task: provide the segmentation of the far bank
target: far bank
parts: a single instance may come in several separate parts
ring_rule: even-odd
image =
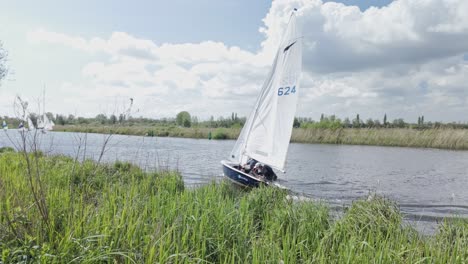
[[[427,129],[395,128],[342,128],[334,129],[312,128],[294,128],[292,133],[291,142],[304,143],[333,144],[368,145],[383,146],[416,147],[448,149],[457,150],[468,150],[468,130],[464,129],[439,128]],[[94,133],[149,136],[168,137],[198,138],[203,139],[236,139],[242,128],[216,128],[194,127],[189,128],[174,126],[105,126],[85,126],[67,125],[65,126],[55,126],[54,131]]]

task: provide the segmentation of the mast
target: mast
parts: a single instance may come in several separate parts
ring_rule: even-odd
[[[45,127],[45,114],[46,116],[45,107],[45,85],[44,83],[43,92],[43,121]]]

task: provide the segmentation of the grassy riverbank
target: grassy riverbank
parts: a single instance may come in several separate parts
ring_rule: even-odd
[[[16,153],[2,153],[0,157],[0,262],[85,263],[111,262],[118,263],[184,263],[188,262],[207,263],[369,263],[462,263],[468,261],[468,222],[464,221],[443,224],[438,234],[432,237],[421,236],[414,229],[402,225],[402,217],[394,203],[380,198],[355,202],[339,220],[332,221],[326,206],[313,202],[294,202],[287,198],[287,192],[273,188],[260,188],[248,192],[236,189],[228,183],[212,184],[194,189],[185,189],[181,177],[173,172],[146,173],[132,165],[119,162],[109,165],[98,165],[90,160],[80,164],[67,157],[45,157],[39,154],[28,156],[29,167],[24,156]]]
[[[361,145],[393,146],[410,147],[416,147],[435,148],[459,150],[468,150],[468,130],[464,129],[429,129],[421,130],[406,128],[386,128],[374,129],[366,128],[356,129],[350,128],[344,129],[342,128],[334,130],[328,129],[309,129],[302,128],[298,129],[294,129],[292,137],[292,142],[311,143],[344,144]]]
[[[429,129],[393,128],[342,128],[334,129],[312,128],[294,128],[291,139],[292,142],[306,143],[341,144],[366,145],[387,146],[416,147],[439,148],[443,149],[468,150],[468,129],[437,128]],[[71,126],[56,126],[55,131],[102,133],[110,133],[131,135],[196,138],[208,138],[210,133],[213,139],[236,139],[240,132],[241,128],[188,128],[173,126]]]
[[[150,136],[167,137],[197,138],[205,139],[209,138],[210,132],[213,139],[236,139],[238,136],[241,130],[240,128],[212,128],[200,127],[202,128],[193,127],[189,128],[176,126],[110,126],[106,125],[98,126],[86,126],[67,125],[63,126],[55,126],[53,131],[74,132],[101,133],[104,134],[112,133],[114,134],[129,135]]]

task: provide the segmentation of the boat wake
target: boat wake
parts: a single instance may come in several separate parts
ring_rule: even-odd
[[[271,186],[285,190],[291,191],[290,188],[287,187],[281,184],[276,181],[271,183],[270,182],[270,186]]]

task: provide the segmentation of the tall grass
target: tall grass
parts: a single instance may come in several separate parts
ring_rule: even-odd
[[[408,128],[342,128],[334,129],[312,128],[294,128],[292,133],[291,142],[306,143],[341,144],[390,146],[413,147],[435,148],[461,150],[468,150],[468,130],[463,129],[438,128],[421,130]],[[132,135],[172,137],[199,138],[208,138],[211,131],[213,134],[213,139],[236,139],[240,132],[241,128],[187,128],[171,126],[167,127],[163,126],[160,127],[124,126],[115,127],[109,126],[87,127],[73,126],[58,126],[54,129],[58,131],[100,133],[108,133]]]
[[[422,237],[412,229],[403,226],[400,214],[396,205],[382,198],[355,202],[339,220],[331,221],[326,206],[313,202],[292,202],[285,191],[274,188],[261,188],[250,191],[240,190],[227,183],[213,184],[194,189],[185,189],[180,175],[170,172],[147,173],[130,164],[119,162],[108,165],[99,165],[90,161],[78,163],[68,157],[40,157],[37,164],[43,173],[42,177],[49,214],[49,226],[44,223],[31,195],[25,171],[24,158],[16,153],[0,153],[0,261],[4,263],[30,262],[51,263],[288,263],[375,263],[463,263],[468,261],[468,223],[462,220],[458,223],[445,223],[435,237]]]
[[[363,128],[359,129],[347,128],[342,128],[334,130],[328,129],[305,129],[302,128],[293,130],[291,141],[295,142],[308,143],[346,144],[361,145],[395,146],[410,147],[421,147],[434,148],[468,150],[468,130],[460,129],[431,129],[421,130],[405,128],[401,129],[397,128],[389,128],[375,129]]]
[[[101,126],[85,126],[67,125],[65,126],[58,126],[54,127],[54,131],[73,132],[100,133],[105,134],[113,133],[111,134],[132,135],[147,136],[170,137],[193,138],[199,138],[208,139],[210,132],[214,134],[212,138],[217,139],[236,139],[240,132],[241,128],[219,128],[217,129],[201,127],[192,127],[190,128],[174,126],[109,126],[105,125]],[[218,138],[214,138],[216,134]]]

